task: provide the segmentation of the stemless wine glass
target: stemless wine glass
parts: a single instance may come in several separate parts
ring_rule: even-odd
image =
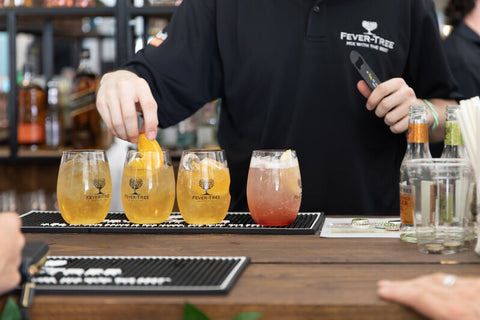
[[[252,154],[248,176],[247,185],[247,200],[249,209],[252,217],[256,223],[267,226],[281,226],[291,224],[296,218],[298,214],[301,202],[302,190],[300,173],[297,156],[295,150],[255,150]]]
[[[181,215],[187,223],[202,225],[220,223],[227,215],[231,197],[229,192],[230,180],[230,176],[229,171],[223,150],[188,150],[183,152],[180,163],[177,182],[177,200]]]
[[[62,216],[67,223],[72,224],[85,225],[99,223],[103,221],[108,213],[111,202],[112,185],[109,167],[104,150],[80,150],[78,151],[65,151],[62,155],[57,184],[57,195],[60,211]]]
[[[127,153],[124,165],[121,188],[123,208],[127,217],[131,222],[136,223],[148,224],[161,223],[167,220],[170,215],[173,208],[175,197],[175,181],[171,159],[168,151],[163,151],[163,160],[159,152],[141,152],[130,149]]]

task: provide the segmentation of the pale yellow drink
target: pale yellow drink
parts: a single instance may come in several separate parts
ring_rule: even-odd
[[[190,224],[200,224],[200,225],[220,223],[227,215],[231,197],[229,192],[230,180],[229,170],[223,157],[223,151],[211,151],[212,154],[218,152],[222,154],[217,160],[207,157],[203,158],[208,151],[197,151],[191,158],[197,158],[193,161],[186,161],[187,157],[184,152],[178,174],[177,185],[177,200],[181,214],[185,221]]]
[[[70,224],[77,224],[82,225],[99,223],[103,221],[108,213],[110,207],[112,190],[110,172],[108,164],[105,160],[92,159],[83,152],[76,155],[62,156],[62,162],[60,166],[57,183],[57,197],[60,210],[62,216],[65,221]],[[67,152],[71,155],[75,152]]]
[[[175,199],[175,180],[172,165],[166,152],[163,150],[165,162],[160,168],[153,168],[147,161],[148,157],[145,157],[143,168],[134,167],[129,164],[131,158],[127,156],[127,160],[123,171],[121,188],[123,208],[127,217],[131,222],[136,223],[148,224],[161,223],[167,220],[172,211]],[[131,151],[132,154],[138,154],[137,152]]]

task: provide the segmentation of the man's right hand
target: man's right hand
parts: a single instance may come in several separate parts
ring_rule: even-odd
[[[25,239],[20,229],[21,221],[17,213],[10,212],[8,213],[0,213],[0,291],[0,295],[9,291],[20,284],[21,276],[19,270],[21,262],[21,254],[25,243]]]
[[[151,140],[155,139],[158,125],[157,106],[147,82],[132,72],[124,70],[120,70],[105,74],[101,79],[96,102],[97,108],[103,120],[110,130],[119,138],[135,143],[137,142],[139,132],[136,111],[143,112],[144,122],[144,130],[147,137]]]

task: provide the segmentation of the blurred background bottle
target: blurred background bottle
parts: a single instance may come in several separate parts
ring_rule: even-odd
[[[218,121],[218,111],[222,100],[218,99],[209,103],[208,103],[199,110],[197,115],[196,136],[197,144],[197,148],[202,148],[209,149],[218,147],[217,131]]]
[[[63,140],[64,135],[63,128],[63,119],[61,107],[59,101],[59,94],[60,80],[52,80],[47,83],[48,104],[45,123],[45,130],[46,148],[49,149],[54,150],[58,149],[63,146]]]
[[[72,7],[74,4],[74,0],[45,0],[45,6],[48,7]]]
[[[36,150],[45,146],[45,128],[46,106],[46,97],[45,92],[41,86],[34,82],[34,77],[31,65],[27,64],[24,67],[24,71],[23,78],[20,84],[18,98],[18,113],[17,136],[19,148],[26,148],[32,150]]]
[[[96,1],[94,0],[75,0],[75,6],[78,7],[95,7],[96,3]],[[121,1],[123,0],[119,0],[117,1]]]
[[[71,132],[71,143],[74,149],[96,148],[102,149],[102,136],[101,119],[95,105],[96,93],[99,83],[99,78],[92,70],[90,66],[90,51],[87,49],[82,49],[80,63],[75,77],[72,84],[71,107],[71,119],[72,123]]]
[[[423,105],[417,105],[409,107],[409,124],[407,136],[407,147],[406,152],[400,167],[400,179],[399,183],[400,195],[400,206],[401,232],[400,236],[401,240],[408,242],[416,242],[416,237],[413,218],[413,202],[412,187],[409,180],[406,165],[406,160],[415,159],[432,158],[429,148],[429,140],[427,118],[427,106]]]
[[[9,126],[7,108],[8,104],[9,80],[7,76],[0,76],[0,145],[4,145],[8,144],[8,124]]]
[[[33,4],[32,0],[3,0],[3,3],[5,7],[32,7],[33,5]]]

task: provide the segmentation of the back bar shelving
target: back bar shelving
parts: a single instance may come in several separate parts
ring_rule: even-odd
[[[10,88],[7,108],[9,124],[9,143],[7,148],[0,148],[0,162],[6,162],[19,161],[23,162],[50,161],[58,161],[61,155],[60,151],[56,152],[19,151],[17,141],[17,118],[18,88],[16,84],[17,71],[16,66],[16,36],[19,31],[41,33],[42,67],[43,73],[47,81],[53,77],[54,69],[53,47],[56,34],[54,27],[54,20],[67,18],[78,19],[86,17],[114,17],[116,22],[114,38],[116,46],[115,68],[120,66],[134,54],[133,37],[130,22],[132,18],[139,16],[144,17],[144,23],[147,27],[149,18],[155,17],[162,18],[170,18],[174,12],[176,6],[154,6],[134,7],[126,0],[118,0],[113,7],[100,7],[78,8],[74,7],[64,8],[47,8],[43,7],[21,8],[0,8],[0,30],[5,30],[8,35],[8,76],[10,80]],[[29,25],[25,27],[18,22],[34,20],[39,18],[42,24],[33,27]],[[143,38],[145,43],[148,35],[144,34]],[[145,34],[149,29],[144,27]],[[93,36],[85,33],[85,37]],[[103,35],[93,35],[101,37]]]

